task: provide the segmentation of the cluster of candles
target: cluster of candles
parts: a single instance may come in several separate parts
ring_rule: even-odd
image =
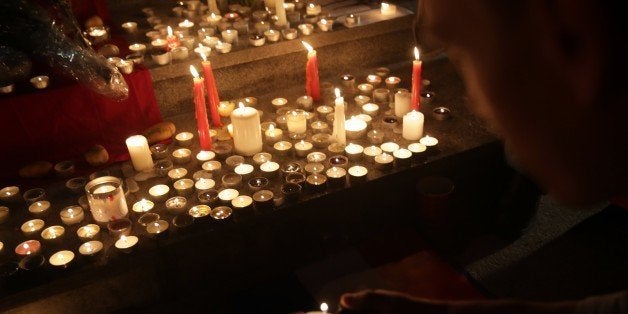
[[[150,51],[152,60],[159,65],[169,64],[173,60],[182,60],[188,58],[192,52],[198,55],[209,56],[212,50],[222,54],[230,52],[234,46],[242,45],[239,37],[248,38],[248,46],[262,46],[268,42],[273,43],[282,40],[293,40],[300,36],[308,36],[316,31],[329,32],[337,20],[350,27],[360,24],[360,16],[356,14],[349,14],[340,18],[334,18],[317,3],[297,0],[286,2],[282,0],[265,1],[265,10],[251,11],[250,7],[238,4],[230,4],[223,16],[214,0],[209,0],[207,5],[197,0],[180,2],[172,10],[172,17],[159,17],[153,8],[142,9],[151,28],[145,35],[149,39],[147,43],[133,43],[128,48],[133,53],[126,58],[135,59],[142,58],[146,52]],[[395,16],[396,5],[383,2],[380,9],[382,16]],[[138,22],[130,21],[120,25],[126,32],[133,35],[138,32]],[[170,21],[175,18],[174,26],[164,24],[166,19]]]

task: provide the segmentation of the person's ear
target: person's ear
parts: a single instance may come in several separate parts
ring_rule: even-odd
[[[542,31],[538,35],[542,39],[545,57],[554,60],[555,64],[562,73],[564,79],[571,89],[575,101],[582,105],[593,104],[601,88],[605,54],[604,45],[604,35],[602,31],[603,20],[601,10],[595,0],[531,0],[535,4],[530,8],[536,19],[543,27]]]

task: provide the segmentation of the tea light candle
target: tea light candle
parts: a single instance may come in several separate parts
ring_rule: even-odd
[[[374,87],[372,84],[368,83],[362,83],[364,84],[360,84],[357,86],[358,90],[361,95],[370,96],[372,95]]]
[[[275,176],[277,174],[280,167],[278,163],[271,161],[266,161],[260,165],[260,169],[265,176],[271,178]]]
[[[367,133],[367,137],[370,143],[373,144],[382,144],[384,140],[385,134],[386,133],[380,130],[375,129],[373,130],[372,130]]]
[[[23,195],[23,197],[27,204],[32,204],[32,203],[44,200],[46,197],[46,193],[44,189],[40,188],[34,188],[26,191]]]
[[[46,240],[47,241],[52,241],[60,238],[64,235],[65,231],[65,228],[61,226],[55,225],[56,226],[51,226],[43,230],[40,235],[41,235],[42,239]]]
[[[69,206],[64,208],[60,213],[60,217],[63,223],[67,225],[72,225],[80,223],[84,218],[84,213],[83,208],[77,205],[73,205],[75,206]]]
[[[327,177],[325,175],[318,173],[314,174],[312,174],[307,176],[306,181],[305,179],[308,188],[313,191],[317,192],[323,190],[326,185],[327,181]]]
[[[160,216],[157,214],[152,212],[148,212],[143,214],[142,214],[137,221],[140,225],[144,226],[144,227],[150,223],[160,219]]]
[[[192,194],[194,191],[195,182],[191,179],[185,178],[184,179],[180,179],[178,180],[174,183],[174,187],[178,195],[182,196],[186,196]]]
[[[322,32],[327,32],[331,30],[333,26],[333,20],[322,19],[317,22],[317,25]]]
[[[436,107],[438,108],[434,108],[432,112],[432,116],[437,120],[439,121],[443,121],[449,119],[451,116],[451,112],[448,108],[444,107]]]
[[[307,155],[307,161],[310,163],[320,163],[324,162],[327,158],[326,154],[321,152],[312,152]]]
[[[314,134],[321,133],[327,133],[330,131],[328,123],[321,121],[316,121],[312,123],[311,122],[310,128],[311,126],[312,131]]]
[[[349,161],[347,157],[340,155],[336,155],[338,156],[333,156],[329,158],[329,163],[331,167],[334,167],[347,168],[348,163]]]
[[[309,3],[306,7],[306,14],[309,15],[316,15],[320,14],[322,9],[321,5],[313,3]]]
[[[349,182],[352,184],[356,184],[365,181],[368,173],[368,169],[364,166],[356,165],[357,166],[353,166],[348,169],[349,177]]]
[[[271,42],[275,42],[279,41],[281,34],[279,31],[268,29],[269,30],[265,30],[263,33],[267,41]]]
[[[339,186],[344,186],[346,180],[346,176],[347,172],[346,169],[338,167],[331,167],[325,173],[328,178],[328,184],[329,184],[334,187]]]
[[[373,162],[375,157],[379,155],[383,152],[381,148],[377,146],[373,145],[374,146],[371,146],[364,148],[364,154],[367,159],[368,160]]]
[[[99,235],[100,231],[100,227],[96,224],[89,224],[79,228],[77,231],[77,235],[81,241],[87,241],[95,239]]]
[[[307,141],[302,140],[299,142],[297,142],[294,146],[297,158],[298,157],[305,157],[310,153],[313,148],[313,144],[311,142],[307,142]]]
[[[438,144],[438,139],[431,137],[428,135],[425,136],[419,140],[419,143],[425,145],[428,149]]]
[[[261,190],[256,192],[252,195],[252,198],[256,209],[260,212],[266,212],[272,210],[274,193],[272,191],[268,190]]]
[[[373,100],[377,103],[383,104],[387,104],[389,101],[389,90],[385,88],[378,88],[373,91]]]
[[[288,40],[292,40],[296,38],[298,33],[296,29],[292,28],[287,28],[289,29],[283,29],[282,28],[281,33],[284,39]]]
[[[212,151],[199,151],[201,152],[197,153],[196,158],[198,162],[203,163],[207,161],[209,161],[215,158],[216,156],[216,154]]]
[[[381,14],[386,16],[390,16],[395,14],[397,9],[396,5],[390,4],[391,3],[382,2],[381,5]]]
[[[218,221],[227,221],[232,215],[233,211],[230,207],[224,206],[219,206],[211,210],[210,215],[212,218]]]
[[[420,143],[412,143],[408,145],[407,149],[409,150],[416,156],[425,152],[427,148],[426,146]]]
[[[314,30],[314,26],[312,24],[306,23],[302,23],[304,24],[299,24],[297,27],[301,34],[305,36],[311,35],[312,34]]]
[[[75,255],[72,251],[67,250],[63,250],[55,253],[49,258],[49,263],[54,266],[58,267],[62,267],[64,268],[68,266],[72,261],[74,259]]]
[[[333,155],[336,154],[343,154],[345,149],[346,145],[341,144],[337,143],[333,143],[327,146],[327,151]]]
[[[206,191],[198,193],[198,201],[202,204],[208,204],[214,206],[218,201],[218,193],[215,189],[211,189]]]
[[[167,158],[169,154],[169,150],[168,145],[159,143],[151,146],[149,148],[154,159],[160,160],[161,159]]]
[[[371,84],[373,88],[376,87],[377,87],[381,84],[382,80],[380,76],[373,74],[369,74],[366,78],[366,82],[369,84]]]
[[[187,199],[184,197],[180,196],[176,196],[176,197],[169,198],[165,203],[167,211],[172,214],[180,214],[184,212],[185,212],[185,208],[187,204]]]
[[[223,187],[230,187],[228,188],[236,187],[240,186],[243,180],[242,175],[235,173],[229,173],[222,176],[222,183]]]
[[[175,136],[176,144],[177,145],[181,147],[188,147],[192,145],[192,141],[194,137],[193,133],[189,132],[183,132],[179,133]]]
[[[129,47],[128,47],[131,52],[140,55],[144,55],[146,51],[146,45],[140,43],[136,43],[129,45]]]
[[[345,152],[350,161],[358,161],[362,159],[364,149],[363,146],[356,144],[351,143],[345,147]]]
[[[410,150],[403,148],[399,148],[401,149],[396,150],[393,154],[395,161],[395,165],[399,167],[400,166],[405,166],[409,165],[412,156],[412,152]]]
[[[149,189],[149,194],[154,201],[157,202],[162,202],[166,200],[167,199],[170,188],[166,185],[163,184],[159,184],[154,186]]]
[[[209,16],[205,16],[204,18],[211,26],[215,26],[217,25],[220,20],[221,22],[222,16],[218,14],[216,14],[213,10]]]
[[[276,120],[276,128],[280,128],[286,130],[287,130],[287,118],[285,114],[283,114],[277,116],[275,122]]]
[[[272,155],[268,153],[262,152],[260,153],[258,153],[253,156],[253,160],[256,165],[260,165],[267,161],[273,160],[272,159]]]
[[[48,201],[39,201],[33,203],[29,205],[28,210],[30,213],[38,217],[43,217],[47,215],[50,207],[50,202]]]
[[[0,190],[0,201],[6,203],[10,203],[17,202],[20,198],[20,191],[19,187],[15,186],[8,186],[1,189]]]
[[[238,40],[238,31],[233,29],[228,29],[221,32],[223,42],[231,44],[237,44]]]
[[[423,134],[424,116],[422,113],[413,110],[404,115],[403,120],[402,137],[407,140],[414,141],[419,140]]]
[[[191,159],[191,150],[190,150],[186,148],[181,148],[172,152],[172,157],[174,158],[174,162],[178,164],[183,164],[188,163]]]
[[[27,221],[21,225],[21,230],[26,237],[30,236],[37,233],[45,226],[45,222],[43,220],[39,219],[33,219],[28,221]]]
[[[169,171],[168,172],[168,176],[172,181],[176,181],[188,175],[188,171],[184,168],[176,168]]]
[[[227,166],[231,169],[233,169],[240,164],[244,163],[244,157],[239,155],[233,155],[226,158],[225,162]]]
[[[316,112],[319,114],[319,118],[324,119],[325,119],[327,115],[334,112],[334,108],[332,106],[322,105],[317,107]]]
[[[275,128],[275,127],[272,123],[268,128],[265,133],[265,139],[267,143],[275,143],[281,140],[283,136],[283,132],[281,129]]]
[[[21,243],[17,246],[16,247],[14,251],[17,255],[22,256],[32,255],[36,254],[40,251],[41,247],[41,243],[37,240],[28,240]]]
[[[178,25],[179,27],[185,35],[189,34],[189,30],[194,27],[194,23],[186,19],[184,21],[179,23]]]
[[[361,107],[371,101],[371,99],[369,96],[363,95],[358,95],[354,97],[354,101],[356,105],[356,106]]]
[[[107,225],[107,227],[111,235],[115,237],[122,235],[128,236],[130,234],[132,227],[132,223],[130,219],[126,218],[120,218],[122,219],[118,219],[110,221]]]
[[[127,236],[123,235],[115,242],[114,246],[118,249],[122,251],[122,252],[129,253],[133,250],[134,246],[138,243],[139,239],[137,236]]]
[[[80,246],[79,247],[79,253],[84,256],[92,256],[102,251],[103,247],[103,243],[100,241],[93,240],[95,241],[89,241],[84,243]]]
[[[311,163],[307,163],[304,167],[305,172],[309,175],[313,174],[322,173],[325,169],[324,165],[322,163],[316,162],[309,162]]]
[[[203,162],[202,169],[208,171],[212,173],[218,172],[221,170],[222,166],[221,162],[220,161],[212,160],[204,163]]]
[[[169,223],[167,221],[163,220],[157,220],[157,221],[150,223],[146,226],[146,230],[148,234],[152,236],[156,236],[162,234],[163,234],[167,231],[169,227]]]
[[[375,156],[374,160],[376,165],[376,168],[382,170],[389,169],[392,165],[394,158],[393,156],[385,152],[381,154],[376,156]]]
[[[243,163],[240,164],[234,168],[234,172],[237,174],[241,175],[244,179],[248,178],[253,172],[254,170],[254,166],[249,164]]]
[[[211,48],[207,46],[203,46],[200,42],[198,46],[199,47],[194,48],[194,52],[200,56],[203,55],[209,55],[211,51]]]
[[[332,135],[328,133],[317,133],[312,136],[311,139],[312,142],[316,148],[325,148],[330,144],[332,137]]]
[[[313,99],[312,97],[308,95],[303,95],[305,96],[300,96],[296,101],[297,106],[305,110],[309,110],[312,108],[313,104]]]
[[[49,83],[49,77],[44,75],[40,75],[42,76],[37,76],[30,79],[31,84],[37,89],[43,89],[47,87]]]
[[[400,147],[397,143],[391,142],[387,142],[382,144],[381,144],[380,148],[381,148],[383,152],[391,154],[395,151],[399,149]]]
[[[218,197],[220,201],[226,204],[228,204],[234,199],[239,196],[239,192],[235,189],[227,188],[219,192]]]
[[[215,186],[215,182],[213,179],[201,178],[195,182],[195,185],[194,185],[197,191],[200,192],[208,190],[214,187]]]
[[[379,108],[380,107],[376,104],[372,103],[367,103],[363,105],[362,106],[362,112],[372,117],[374,117],[378,114]]]
[[[345,125],[346,135],[348,139],[359,139],[364,136],[366,132],[367,124],[366,122],[353,116],[351,119],[345,121]]]
[[[126,143],[131,159],[133,165],[136,171],[147,171],[152,170],[154,165],[152,160],[150,148],[149,148],[147,139],[141,135],[135,135],[126,139]]]
[[[235,198],[231,200],[231,206],[235,209],[244,209],[249,207],[253,205],[253,201],[252,197],[245,195],[240,195]]]
[[[288,103],[288,100],[285,98],[276,98],[272,100],[271,99],[271,104],[272,104],[274,109],[277,110],[278,110],[285,107]]]
[[[120,25],[128,34],[132,34],[136,32],[137,30],[137,23],[135,22],[126,22]]]
[[[290,151],[292,147],[292,145],[290,142],[284,141],[279,141],[274,144],[273,147],[276,153],[281,156],[287,156]]]

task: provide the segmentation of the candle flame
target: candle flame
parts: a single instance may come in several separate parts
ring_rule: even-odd
[[[310,52],[314,50],[312,46],[311,45],[304,41],[302,41],[303,46],[309,51],[307,52]]]
[[[415,47],[414,50],[415,61],[416,59],[417,61],[420,60],[420,55],[418,47]]]
[[[336,98],[340,98],[341,97],[340,93],[340,89],[339,88],[335,88],[335,94]]]
[[[173,36],[173,31],[171,26],[167,26],[167,32],[168,36]]]
[[[203,61],[207,61],[207,57],[204,52],[201,51],[199,54],[201,57]],[[199,48],[202,47],[200,43],[199,45]]]
[[[192,75],[194,78],[198,78],[199,76],[199,74],[193,65],[190,65],[190,71]]]
[[[322,304],[321,302],[320,308],[322,312],[327,312],[329,308],[327,303],[323,302]]]
[[[238,107],[241,109],[245,108],[245,106],[243,102],[239,102]]]
[[[328,24],[327,23],[327,20],[325,19],[321,19],[321,23],[324,25]]]
[[[125,235],[121,235],[120,240],[124,242],[128,241],[127,240],[127,237]]]
[[[213,11],[210,15],[211,18],[214,19],[216,18],[215,12],[214,14]]]
[[[268,129],[269,133],[273,133],[275,129],[275,126],[272,124],[270,124]]]

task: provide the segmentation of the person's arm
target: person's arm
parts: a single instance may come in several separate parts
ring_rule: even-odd
[[[341,306],[357,313],[445,313],[453,314],[458,313],[480,313],[491,314],[512,313],[516,314],[535,313],[592,313],[628,313],[628,291],[601,296],[592,297],[577,301],[545,302],[536,302],[516,300],[443,301],[439,301],[417,298],[391,291],[378,290],[376,291],[364,291],[350,294],[346,294],[341,297]]]

